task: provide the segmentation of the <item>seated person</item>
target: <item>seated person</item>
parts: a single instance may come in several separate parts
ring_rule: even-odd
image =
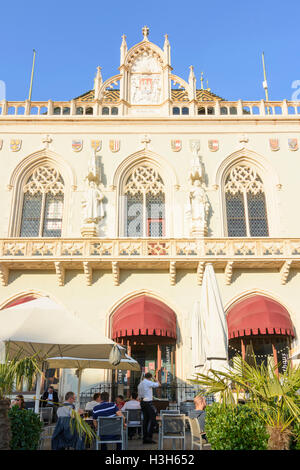
[[[53,386],[49,386],[47,391],[43,393],[40,403],[40,407],[52,407],[53,409],[53,416],[52,418],[55,423],[57,420],[57,414],[56,416],[58,405],[58,401],[59,401],[57,392],[54,388]]]
[[[138,395],[137,392],[132,392],[130,399],[126,402],[125,403],[121,409],[121,411],[126,411],[134,409],[141,409],[141,405],[139,400],[137,399]]]
[[[98,425],[97,421],[98,417],[106,417],[123,416],[121,412],[118,408],[115,403],[109,401],[109,394],[106,392],[102,392],[100,395],[100,402],[97,406],[93,408],[93,414],[94,426],[96,430]],[[119,436],[113,435],[100,436],[100,441],[111,440],[115,439]],[[107,450],[107,444],[101,444],[101,450]],[[117,442],[117,450],[121,450],[121,444]]]
[[[117,406],[119,410],[123,407],[125,403],[123,395],[118,395],[116,398],[116,406]]]
[[[127,401],[121,409],[121,411],[138,410],[142,409],[141,408],[140,402],[141,401],[137,400],[138,395],[137,392],[132,392],[130,399],[130,400]],[[128,435],[129,439],[132,439],[133,435],[135,434],[136,428],[133,426],[128,428]],[[140,428],[139,431],[140,433]]]
[[[85,407],[85,411],[89,412],[89,415],[92,416],[92,412],[94,407],[100,404],[100,395],[102,395],[98,392],[93,395],[93,400],[87,403],[86,403]]]
[[[57,416],[58,420],[51,440],[51,446],[52,450],[61,450],[72,447],[76,450],[80,450],[84,449],[84,436],[79,436],[75,428],[71,431],[70,422],[72,410],[75,410],[75,406],[76,396],[74,392],[67,392],[65,396],[65,401],[62,406],[58,408],[57,412]],[[76,413],[81,415],[85,412],[80,409]]]
[[[199,395],[194,398],[195,410],[198,411],[199,411],[197,418],[199,423],[200,429],[202,433],[205,433],[205,418],[206,414],[205,409],[207,405],[204,397]],[[206,439],[206,435],[201,436],[205,439]]]

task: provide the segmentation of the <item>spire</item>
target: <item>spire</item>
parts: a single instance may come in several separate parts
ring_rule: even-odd
[[[120,49],[120,65],[122,65],[124,63],[127,52],[127,48],[126,37],[123,33],[122,40],[122,41]]]
[[[190,99],[196,99],[196,78],[194,72],[194,67],[192,66],[190,66],[190,68],[189,81],[188,79],[190,90]]]
[[[101,86],[103,82],[101,71],[101,67],[99,65],[97,68],[97,72],[94,81],[95,99],[98,99],[99,94]]]
[[[149,33],[149,28],[146,26],[145,25],[142,29],[143,37],[143,41],[149,41],[148,37]]]
[[[168,35],[166,33],[165,36],[164,48],[163,48],[165,56],[165,59],[168,65],[172,65],[171,64],[170,44],[168,39]]]
[[[201,89],[203,89],[203,72],[201,72],[201,76],[200,80],[201,84]]]

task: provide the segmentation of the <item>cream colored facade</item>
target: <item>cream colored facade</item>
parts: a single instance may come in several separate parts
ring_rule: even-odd
[[[299,102],[226,102],[207,90],[196,88],[196,80],[192,68],[187,82],[173,74],[170,57],[170,46],[166,36],[163,50],[149,41],[148,31],[144,28],[142,41],[127,51],[125,36],[122,41],[119,74],[103,83],[99,67],[93,91],[69,102],[0,102],[0,157],[2,161],[0,209],[0,307],[25,294],[46,295],[75,312],[88,323],[111,335],[112,316],[117,307],[142,293],[161,300],[175,312],[177,321],[176,376],[184,382],[192,375],[190,317],[195,301],[199,300],[205,262],[213,262],[225,310],[239,300],[256,293],[275,299],[288,310],[297,336],[291,346],[297,347],[300,330],[300,220],[297,203],[299,198],[300,150],[290,147],[290,139],[299,139],[300,107]],[[36,167],[41,165],[50,165],[58,170],[64,181],[64,205],[61,237],[19,237],[22,214],[23,187]],[[269,232],[267,237],[228,237],[224,189],[230,169],[239,164],[255,169],[263,183]],[[128,175],[141,164],[155,168],[163,180],[165,196],[165,225],[163,237],[126,237],[124,217],[124,186]],[[89,161],[93,153],[92,140],[101,140],[101,148],[96,154],[105,215],[96,224],[97,237],[82,236],[82,204]],[[206,236],[193,236],[189,216],[190,181],[192,144],[196,140],[200,143],[199,157],[204,173],[203,179],[209,204]],[[83,383],[83,388],[107,378],[94,371],[87,371]],[[278,150],[271,149],[270,139],[278,139]],[[208,147],[211,140],[217,141],[218,149]],[[181,114],[174,115],[173,107],[180,108]],[[189,114],[182,114],[182,107],[188,108]],[[118,114],[112,114],[112,108],[118,108]],[[110,114],[101,114],[106,107]]]

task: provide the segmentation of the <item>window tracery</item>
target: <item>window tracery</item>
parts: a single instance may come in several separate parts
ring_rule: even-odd
[[[228,236],[239,237],[249,236],[256,237],[269,236],[265,195],[263,181],[254,168],[247,165],[239,164],[232,168],[226,178],[224,187],[226,204],[227,226]]]
[[[135,168],[127,179],[124,188],[124,194],[126,202],[125,207],[126,216],[125,219],[125,235],[131,237],[161,237],[165,235],[165,197],[163,180],[156,169],[147,165],[140,165]]]
[[[21,221],[20,237],[60,237],[62,229],[63,208],[64,200],[64,182],[58,170],[50,165],[43,165],[36,168],[23,187],[23,205]]]

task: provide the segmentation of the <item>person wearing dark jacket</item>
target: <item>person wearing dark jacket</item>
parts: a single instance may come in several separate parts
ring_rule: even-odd
[[[49,386],[47,391],[43,393],[40,403],[40,407],[52,407],[53,409],[53,423],[57,421],[56,411],[57,413],[58,404],[59,400],[58,395],[56,391],[52,386]]]
[[[70,423],[72,410],[75,410],[75,405],[76,397],[74,392],[67,392],[65,396],[65,401],[63,406],[59,407],[57,414],[58,416],[58,420],[52,436],[51,443],[51,450],[62,450],[72,448],[75,450],[81,450],[85,449],[84,438],[77,433],[75,426],[72,430]],[[84,412],[79,408],[78,412],[80,415]]]

